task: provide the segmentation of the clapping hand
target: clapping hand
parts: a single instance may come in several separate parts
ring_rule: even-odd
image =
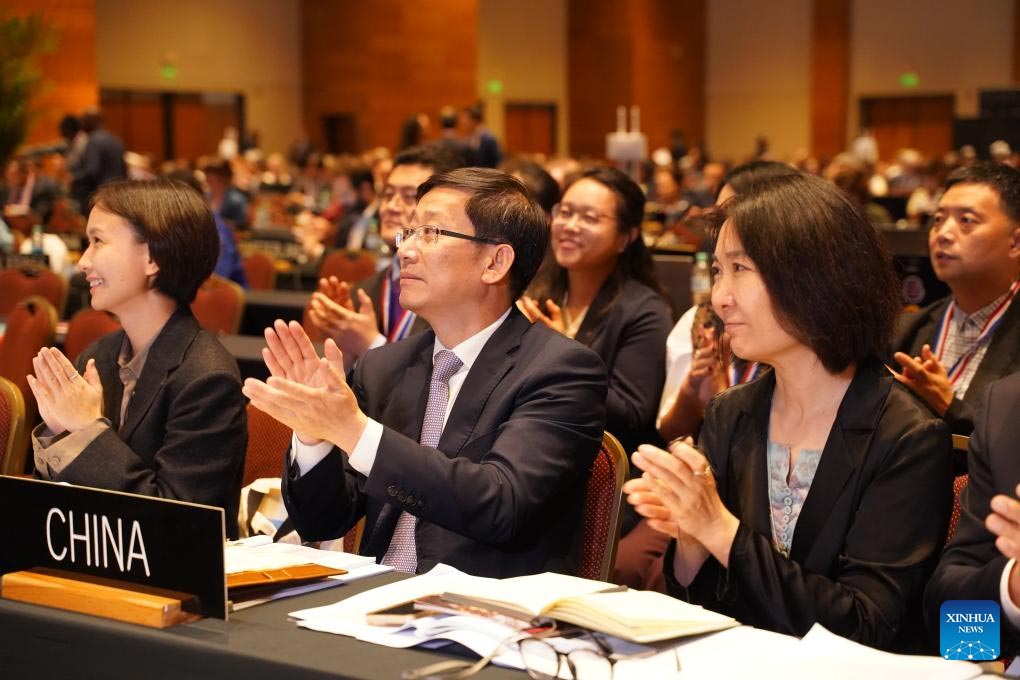
[[[358,289],[359,309],[355,311],[351,300],[349,284],[331,277],[320,281],[319,289],[312,296],[309,308],[309,318],[327,337],[332,338],[341,349],[348,361],[352,361],[366,352],[375,338],[379,335],[377,316],[370,298],[363,289]]]
[[[522,312],[532,323],[540,322],[562,334],[566,333],[566,326],[562,316],[562,309],[550,299],[545,300],[545,304],[546,312],[542,311],[540,302],[528,296],[522,296],[519,301],[518,306]]]
[[[921,357],[912,357],[902,352],[894,353],[894,359],[902,366],[902,373],[892,373],[896,379],[909,387],[933,409],[939,414],[944,416],[952,402],[954,393],[945,368],[932,351],[930,345],[924,344]]]
[[[331,442],[347,452],[353,449],[367,421],[344,377],[343,354],[331,338],[324,345],[324,357],[319,357],[307,335],[297,322],[285,323],[279,319],[265,333],[267,346],[262,353],[272,376],[265,382],[250,378],[245,381],[242,392],[256,406],[292,429],[303,443],[313,445],[325,440]]]
[[[66,431],[75,432],[102,417],[103,401],[103,388],[93,358],[88,361],[82,377],[62,352],[54,348],[42,348],[33,359],[34,375],[27,376],[28,384],[36,399],[41,417],[51,432],[58,433]]]

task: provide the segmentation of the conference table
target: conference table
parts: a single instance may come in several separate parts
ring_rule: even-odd
[[[0,678],[88,678],[146,680],[197,678],[276,680],[298,678],[361,679],[400,678],[401,672],[456,656],[452,654],[411,649],[394,649],[361,642],[351,638],[299,628],[286,614],[305,608],[324,605],[407,576],[389,573],[333,588],[269,603],[232,613],[229,620],[207,619],[162,630],[0,599]],[[494,680],[527,678],[525,673],[489,666],[475,677]]]

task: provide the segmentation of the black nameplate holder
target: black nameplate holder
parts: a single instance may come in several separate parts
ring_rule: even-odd
[[[183,609],[196,615],[227,619],[227,605],[224,566],[224,512],[222,508],[38,480],[0,476],[0,517],[8,518],[0,532],[0,574],[30,570],[57,570],[68,576],[81,575],[83,581],[114,580],[130,590],[131,584],[194,596],[181,602]]]

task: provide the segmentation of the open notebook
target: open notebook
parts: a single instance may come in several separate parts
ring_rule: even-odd
[[[628,590],[602,582],[553,573],[545,573],[484,583],[490,579],[473,579],[442,594],[443,599],[456,604],[474,606],[522,619],[550,618],[640,643],[648,643],[717,631],[738,625],[734,619],[656,592]]]

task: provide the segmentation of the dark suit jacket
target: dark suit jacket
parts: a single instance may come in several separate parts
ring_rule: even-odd
[[[990,382],[1020,370],[1020,304],[1012,304],[1000,323],[970,384],[963,400],[954,398],[944,418],[949,425],[953,433],[968,436],[974,428],[975,415],[983,408],[985,389]],[[938,326],[947,307],[951,301],[951,297],[946,297],[915,313],[904,315],[899,321],[892,347],[893,352],[900,351],[918,357],[924,344],[934,345]],[[891,353],[888,363],[898,370],[898,364],[891,360]]]
[[[247,441],[246,411],[237,363],[212,334],[200,328],[187,306],[177,310],[153,342],[127,410],[123,431],[118,434],[123,390],[117,361],[125,334],[121,331],[106,335],[84,351],[78,361],[80,371],[93,357],[103,385],[104,415],[113,425],[96,439],[56,477],[57,481],[224,507],[227,537],[237,537],[237,514]]]
[[[606,429],[620,440],[629,455],[640,443],[662,443],[655,424],[665,377],[666,341],[673,325],[670,309],[666,301],[653,290],[635,280],[626,280],[614,297],[608,286],[603,287],[592,302],[576,335],[577,340],[593,349],[605,363],[609,376],[609,388],[607,402]]]
[[[79,168],[72,168],[73,180],[80,183],[80,190],[85,192],[86,197],[99,187],[108,182],[126,177],[126,166],[123,158],[124,152],[124,146],[120,139],[104,128],[99,128],[89,134]]]
[[[383,314],[384,308],[382,299],[384,279],[390,276],[391,268],[387,266],[385,269],[372,275],[372,276],[357,283],[352,292],[352,299],[357,300],[357,290],[364,289],[370,298],[376,313],[379,332],[385,335]],[[416,316],[410,330],[409,336],[419,333],[430,328],[429,324],[420,316]]]
[[[985,406],[978,414],[969,445],[968,464],[969,482],[960,497],[961,513],[957,529],[925,591],[925,620],[929,626],[934,651],[939,635],[939,610],[943,601],[955,599],[999,601],[999,582],[1008,559],[995,547],[995,536],[985,528],[985,519],[990,512],[990,499],[999,493],[1015,498],[1017,485],[1020,481],[1020,422],[1016,416],[1020,398],[1020,375],[1013,375],[990,384],[982,394]],[[1003,615],[1000,630],[1001,648],[1006,656],[1020,652],[1020,631]]]
[[[358,365],[351,385],[365,414],[386,426],[372,470],[367,479],[351,468],[338,448],[302,477],[293,464],[285,474],[283,493],[289,514],[302,538],[313,540],[339,537],[364,516],[366,523],[360,553],[383,557],[402,509],[419,517],[416,531],[418,570],[423,573],[440,561],[475,575],[506,577],[550,570],[571,573],[577,571],[585,489],[589,470],[603,434],[606,375],[602,363],[592,351],[539,324],[532,325],[515,307],[483,348],[461,388],[436,450],[418,444],[427,397],[435,337],[431,331],[367,352]]]
[[[674,543],[666,554],[666,576],[671,593],[733,617],[746,624],[791,635],[804,635],[816,621],[837,634],[879,648],[906,649],[920,643],[923,629],[918,617],[922,592],[943,544],[951,506],[950,434],[947,427],[875,360],[860,366],[841,404],[795,530],[789,559],[773,549],[768,490],[767,448],[770,408],[776,376],[770,371],[756,381],[729,389],[709,404],[700,444],[716,470],[721,500],[740,521],[726,570],[710,556],[688,588],[680,587],[672,575]]]

